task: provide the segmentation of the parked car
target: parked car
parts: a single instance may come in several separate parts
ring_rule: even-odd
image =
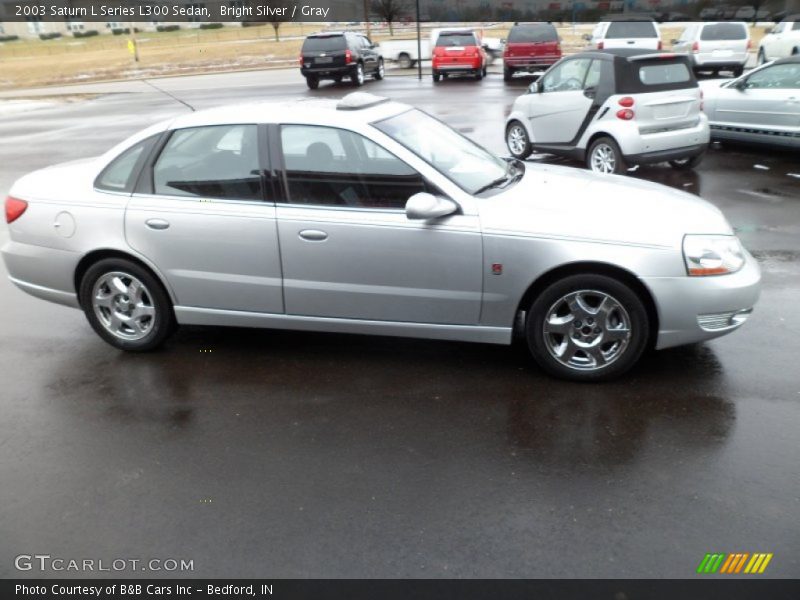
[[[732,71],[736,77],[742,74],[748,59],[751,42],[748,25],[743,22],[699,22],[688,25],[681,34],[679,39],[672,41],[673,51],[689,53],[695,72],[710,71],[716,74],[724,70]]]
[[[503,56],[504,81],[510,81],[516,72],[527,72],[542,71],[551,66],[562,57],[559,37],[555,26],[550,23],[541,22],[533,23],[515,23],[509,32]]]
[[[385,72],[383,57],[372,42],[364,35],[352,32],[326,32],[310,35],[305,39],[301,49],[300,60],[301,73],[305,78],[309,89],[317,89],[321,80],[332,80],[338,83],[347,77],[355,87],[363,85],[366,76],[370,75],[377,80],[383,79]]]
[[[475,32],[467,29],[452,29],[442,31],[437,37],[432,56],[432,76],[434,82],[438,82],[442,78],[446,78],[452,74],[473,74],[478,81],[486,75],[487,55]]]
[[[659,27],[653,20],[622,20],[614,21],[598,22],[591,35],[584,36],[589,42],[591,47],[598,50],[620,48],[634,48],[652,50],[662,50]]]
[[[451,31],[453,28],[433,28],[428,37],[421,39],[418,46],[416,38],[410,39],[388,39],[379,43],[378,47],[385,60],[397,62],[399,68],[411,68],[420,60],[428,60],[432,58],[431,49],[435,45],[439,35],[443,32]],[[494,56],[502,55],[503,42],[500,38],[484,37],[479,41],[487,54],[490,63]],[[463,28],[456,30],[463,32]]]
[[[705,94],[705,112],[709,119],[712,139],[757,143],[793,149],[800,149],[800,54],[763,65],[734,80],[708,80],[701,83]]]
[[[136,134],[104,155],[27,174],[12,186],[5,207],[10,239],[1,250],[12,283],[34,296],[83,310],[93,329],[108,343],[123,350],[144,351],[160,346],[178,324],[242,326],[371,334],[510,344],[516,331],[525,336],[534,357],[544,370],[557,376],[584,381],[612,378],[632,367],[647,348],[665,348],[715,338],[737,329],[748,317],[759,296],[760,271],[719,210],[698,197],[651,182],[595,175],[569,168],[500,159],[435,118],[409,106],[359,92],[338,101],[321,100],[300,108],[294,103],[225,107],[180,116]]]
[[[779,23],[768,33],[763,37],[759,45],[757,60],[758,64],[763,64],[772,60],[778,59],[800,54],[800,16],[795,20],[785,20]]]
[[[692,168],[699,163],[709,143],[709,129],[707,120],[701,109],[702,95],[686,55],[645,52],[638,50],[619,49],[602,52],[594,51],[579,53],[561,60],[530,86],[529,92],[516,100],[506,123],[505,135],[508,149],[515,158],[524,159],[535,150],[584,160],[591,170],[602,173],[624,173],[630,165],[669,161],[674,168]]]

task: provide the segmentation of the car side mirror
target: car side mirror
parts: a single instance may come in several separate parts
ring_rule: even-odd
[[[737,80],[730,86],[740,91],[745,91],[747,88],[747,80],[744,78]]]
[[[421,220],[435,219],[450,215],[454,213],[458,210],[458,205],[450,199],[438,196],[425,192],[420,192],[411,196],[406,203],[405,210],[408,219]]]
[[[581,36],[581,38],[585,41],[591,41],[593,35],[586,33]]]
[[[529,85],[528,89],[528,93],[534,94],[539,93],[540,93],[540,82],[538,81],[534,81]]]

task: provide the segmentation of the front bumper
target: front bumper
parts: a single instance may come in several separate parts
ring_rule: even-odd
[[[757,262],[750,254],[746,252],[746,262],[742,269],[734,274],[705,277],[689,277],[643,278],[642,281],[650,291],[656,303],[660,326],[656,346],[659,349],[700,342],[722,336],[739,328],[748,318],[759,297],[761,274]]]

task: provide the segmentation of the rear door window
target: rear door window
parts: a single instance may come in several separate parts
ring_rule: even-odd
[[[473,33],[461,33],[457,34],[447,33],[441,33],[438,38],[436,44],[437,47],[451,47],[472,46],[476,46],[477,42]]]
[[[610,23],[605,37],[609,39],[634,38],[658,38],[658,32],[654,23],[646,21],[615,22]]]
[[[647,64],[640,66],[638,70],[640,82],[646,86],[661,86],[691,82],[692,79],[691,74],[687,66],[682,63],[667,63],[665,64]]]
[[[743,40],[747,38],[747,33],[746,28],[743,24],[727,23],[716,23],[704,26],[700,38],[701,40],[710,41],[735,40]]]
[[[342,50],[346,49],[346,44],[345,37],[341,35],[335,35],[331,36],[317,36],[306,38],[302,50],[304,52],[316,52],[323,51]]]
[[[512,27],[507,38],[507,43],[533,43],[554,42],[558,40],[558,36],[555,27],[550,24],[525,24]]]

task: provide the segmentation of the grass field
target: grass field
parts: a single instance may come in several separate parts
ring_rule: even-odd
[[[136,35],[139,51],[139,62],[135,62],[128,49],[128,36],[103,35],[79,39],[68,37],[48,41],[28,40],[0,43],[0,86],[7,88],[22,88],[106,80],[200,73],[219,70],[232,70],[273,66],[294,66],[303,38],[308,34],[323,28],[323,24],[284,23],[279,29],[281,41],[275,41],[273,27],[268,24],[252,27],[227,27],[212,30],[184,29],[174,32],[141,32]],[[567,54],[581,49],[586,45],[580,36],[591,29],[585,25],[559,27],[563,49]],[[510,24],[484,29],[485,36],[506,38]],[[678,37],[681,27],[664,26],[661,35],[667,48],[671,39]],[[375,41],[388,38],[388,30],[384,27],[373,28],[372,36]],[[763,35],[763,28],[757,27],[751,30],[754,48]],[[413,27],[405,31],[395,31],[395,37],[408,38],[414,35]]]

